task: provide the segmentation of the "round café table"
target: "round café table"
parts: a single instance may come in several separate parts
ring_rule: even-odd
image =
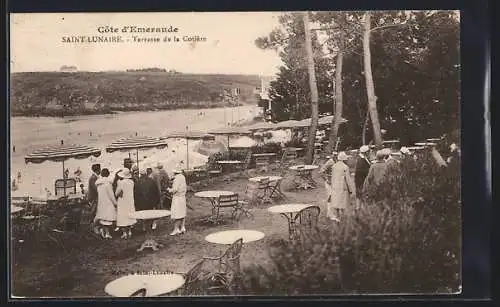
[[[256,241],[260,240],[264,238],[265,234],[259,231],[251,230],[240,229],[236,230],[230,230],[213,233],[205,237],[205,240],[211,243],[228,245],[232,244],[239,239],[243,239],[243,243],[247,243]]]
[[[268,211],[272,213],[278,213],[285,217],[288,221],[288,225],[289,233],[290,238],[293,238],[295,227],[295,223],[296,215],[302,210],[311,206],[313,205],[305,204],[282,204],[284,205],[279,205],[273,206],[268,208]]]
[[[440,138],[429,138],[427,139],[426,140],[426,141],[431,142],[438,142],[443,140]]]
[[[236,194],[235,192],[220,190],[209,190],[207,191],[201,191],[194,194],[194,196],[201,198],[205,198],[208,199],[212,207],[212,215],[216,214],[215,213],[218,198],[221,196],[227,196]],[[215,219],[213,215],[205,220],[210,221],[211,221],[215,223]]]
[[[135,219],[147,221],[145,220],[156,220],[165,217],[170,216],[170,211],[168,210],[140,210],[142,211],[137,211],[130,215],[130,217]],[[152,238],[147,238],[143,243],[139,249],[136,250],[139,252],[147,248],[151,248],[153,251],[157,251],[162,245],[157,242]]]
[[[183,276],[179,274],[164,274],[145,273],[141,274],[133,274],[121,277],[107,284],[104,289],[107,294],[116,297],[129,297],[138,292],[142,289],[145,290],[145,296],[148,297],[160,296],[174,291],[183,286],[185,281]]]
[[[312,175],[312,171],[319,168],[319,166],[317,165],[296,165],[289,167],[289,169],[296,172],[296,174],[293,180],[294,185],[295,183],[296,189],[303,189],[305,190],[311,188],[315,188],[317,183],[313,180]]]
[[[417,146],[423,146],[428,147],[435,146],[438,144],[431,142],[418,142],[414,144]]]

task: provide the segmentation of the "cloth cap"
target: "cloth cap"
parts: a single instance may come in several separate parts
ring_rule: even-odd
[[[362,146],[361,146],[359,150],[361,153],[365,153],[365,152],[369,151],[369,146],[365,145],[364,145]]]
[[[348,158],[347,154],[344,152],[340,152],[338,155],[337,159],[340,161],[346,161]]]

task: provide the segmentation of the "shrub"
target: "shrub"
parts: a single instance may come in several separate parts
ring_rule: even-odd
[[[253,294],[299,294],[342,293],[414,293],[457,292],[460,285],[460,180],[458,167],[439,168],[431,157],[425,156],[417,163],[410,161],[403,162],[398,172],[392,172],[384,184],[370,191],[362,206],[356,210],[350,208],[339,224],[323,223],[321,230],[311,235],[306,243],[279,242],[271,251],[272,264],[268,266],[256,266],[246,269],[243,284],[244,293]],[[340,265],[341,273],[339,278],[336,264]],[[334,261],[338,255],[339,261]]]

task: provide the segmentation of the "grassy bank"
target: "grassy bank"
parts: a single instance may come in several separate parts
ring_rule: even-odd
[[[143,111],[166,110],[189,108],[212,108],[243,103],[255,103],[254,91],[260,84],[259,76],[231,75],[200,75],[163,72],[77,72],[73,73],[51,72],[26,72],[11,74],[11,110],[13,116],[58,116],[108,114],[117,111]],[[239,88],[239,95],[237,100],[230,94],[235,88]]]

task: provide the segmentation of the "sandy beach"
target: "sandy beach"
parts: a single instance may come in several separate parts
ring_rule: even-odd
[[[175,110],[151,112],[129,112],[110,115],[98,115],[57,118],[43,117],[39,118],[15,117],[11,119],[11,148],[15,145],[15,152],[11,151],[11,178],[17,178],[17,173],[21,172],[21,180],[18,189],[15,194],[41,195],[46,188],[53,192],[55,179],[62,178],[62,163],[46,162],[39,164],[25,164],[23,157],[36,149],[48,145],[57,145],[62,140],[66,144],[84,144],[103,149],[102,155],[96,159],[106,167],[113,169],[121,167],[124,159],[129,156],[128,152],[117,152],[109,154],[104,151],[105,147],[119,138],[137,135],[141,136],[160,136],[172,131],[176,131],[185,129],[206,131],[210,129],[222,127],[227,123],[240,124],[253,119],[261,109],[251,104],[233,108]],[[168,148],[161,150],[156,149],[139,151],[139,161],[151,156],[186,155],[185,142],[173,139],[169,144]],[[71,159],[65,162],[65,167],[69,169],[71,175],[79,166],[83,173],[82,179],[89,177],[91,159],[76,160]],[[190,141],[190,147],[194,148],[196,141]],[[134,159],[136,153],[134,149],[131,153]],[[222,142],[228,137],[220,137]]]

